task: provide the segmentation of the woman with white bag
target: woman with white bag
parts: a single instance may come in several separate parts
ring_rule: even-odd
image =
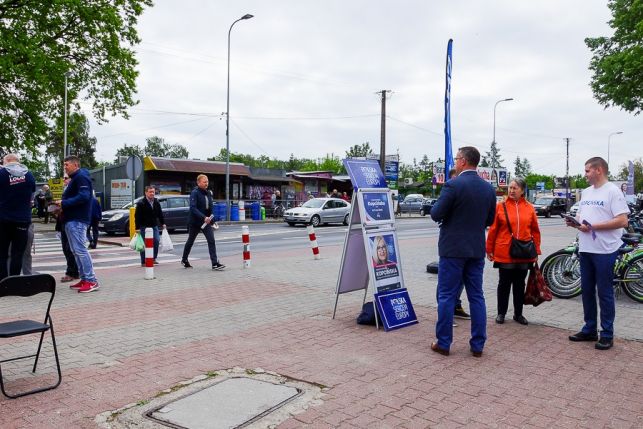
[[[166,226],[162,210],[159,202],[155,197],[155,188],[151,186],[145,186],[145,197],[140,200],[136,205],[135,218],[135,226],[142,237],[145,237],[145,228],[153,228],[153,248],[154,264],[158,265],[157,259],[159,248],[159,224],[164,230]],[[145,251],[140,251],[141,259],[141,266],[145,267]],[[165,230],[164,235],[169,234]]]

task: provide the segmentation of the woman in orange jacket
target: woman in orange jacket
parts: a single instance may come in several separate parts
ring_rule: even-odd
[[[525,198],[526,182],[521,178],[514,178],[509,184],[507,201],[497,204],[494,222],[489,230],[486,245],[486,251],[488,259],[494,262],[494,268],[499,268],[499,281],[497,294],[498,306],[498,314],[496,318],[496,323],[503,324],[508,307],[509,295],[513,288],[514,320],[523,325],[527,325],[528,321],[522,314],[524,299],[525,281],[529,268],[538,259],[514,259],[510,255],[511,234],[508,227],[507,220],[509,220],[515,239],[527,241],[533,239],[538,256],[541,254],[540,246],[541,238],[537,217],[534,208]]]

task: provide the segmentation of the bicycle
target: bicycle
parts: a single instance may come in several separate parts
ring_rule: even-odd
[[[553,295],[559,298],[567,299],[575,297],[581,294],[581,280],[578,237],[568,246],[551,254],[544,259],[541,265],[542,274]],[[615,295],[619,295],[621,290],[636,302],[643,303],[643,249],[639,246],[642,238],[641,234],[634,234],[626,233],[621,238],[624,244],[618,251],[618,255],[614,267],[614,277],[613,284]]]

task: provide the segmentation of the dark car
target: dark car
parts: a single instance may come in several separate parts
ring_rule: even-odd
[[[425,198],[423,201],[422,206],[419,212],[421,216],[425,216],[430,215],[431,208],[432,208],[435,203],[436,203],[437,199],[431,198]]]
[[[177,229],[187,229],[189,214],[189,195],[163,195],[156,197],[159,201],[164,217],[165,223],[168,231],[172,232]],[[103,211],[101,220],[99,224],[99,230],[110,235],[118,233],[129,234],[129,210],[131,203],[128,204],[119,209],[113,210]],[[139,201],[142,197],[136,199],[134,204]]]
[[[549,196],[543,197],[538,197],[533,204],[535,211],[538,216],[544,216],[548,218],[553,215],[557,215],[566,213],[566,202],[564,198],[555,197]]]
[[[424,197],[419,194],[414,194],[412,195],[408,195],[403,201],[399,202],[397,210],[397,214],[406,213],[420,213],[424,201]]]

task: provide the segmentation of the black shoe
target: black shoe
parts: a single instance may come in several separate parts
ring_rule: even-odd
[[[595,343],[595,348],[599,350],[606,350],[610,349],[613,345],[613,340],[610,338],[600,338],[596,344]]]
[[[497,324],[503,324],[505,320],[505,315],[503,314],[498,314],[495,320]]]
[[[455,308],[454,315],[455,318],[467,320],[471,319],[470,315],[460,306]]]
[[[184,267],[185,268],[193,268],[191,264],[186,260],[182,260],[184,261],[181,261],[181,263]]]
[[[213,270],[222,271],[225,267],[226,266],[218,262],[214,264],[213,263],[212,268]]]
[[[514,315],[512,319],[522,325],[528,325],[528,322],[526,318],[522,315],[518,316]]]
[[[569,340],[574,342],[591,341],[597,341],[598,337],[596,333],[592,334],[588,334],[581,331],[577,333],[569,336]]]
[[[472,348],[470,349],[472,356],[479,358],[482,357],[483,352],[481,351],[475,351]]]

